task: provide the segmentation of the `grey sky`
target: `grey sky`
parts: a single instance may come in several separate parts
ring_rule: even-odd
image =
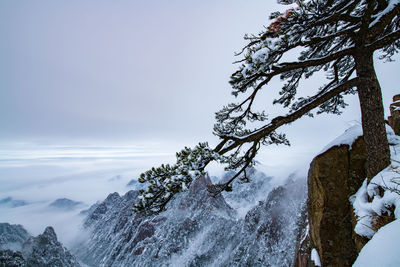
[[[122,1],[87,0],[83,1],[19,1],[5,0],[0,2],[0,117],[1,126],[0,142],[89,143],[131,143],[149,141],[193,143],[213,139],[211,134],[215,111],[233,99],[230,95],[229,76],[235,68],[231,63],[235,60],[233,54],[245,44],[242,38],[245,33],[257,33],[267,21],[268,14],[279,6],[274,1],[246,0],[200,1]],[[340,118],[318,119],[311,122],[307,119],[288,130],[292,137],[308,140],[312,136],[328,134],[337,135],[335,131],[327,131],[339,122],[338,132],[342,131],[343,123],[359,118],[357,99],[353,97],[353,106]],[[386,106],[397,87],[394,77],[398,71],[398,63],[387,66],[377,65],[383,88]],[[328,135],[327,140],[334,138]]]
[[[255,2],[259,8],[247,6],[244,1],[203,1],[199,2],[177,1],[97,1],[1,1],[0,6],[0,31],[2,38],[0,46],[1,67],[0,71],[2,138],[9,138],[106,138],[114,136],[126,139],[150,137],[158,137],[210,132],[214,112],[224,103],[229,95],[228,78],[232,69],[233,53],[243,45],[242,37],[245,32],[260,29],[269,9],[263,0]]]

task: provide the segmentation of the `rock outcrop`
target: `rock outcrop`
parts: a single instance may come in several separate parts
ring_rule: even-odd
[[[310,229],[311,246],[317,249],[324,267],[335,266],[351,266],[358,254],[357,247],[363,245],[364,240],[353,233],[352,209],[348,198],[355,193],[361,185],[366,176],[365,167],[366,159],[365,144],[362,137],[358,137],[351,145],[345,144],[332,147],[325,152],[317,156],[311,163],[308,178],[308,209]]]
[[[366,177],[366,150],[361,127],[353,126],[329,145],[321,154],[314,158],[310,166],[308,178],[308,209],[310,232],[310,245],[318,251],[323,266],[351,266],[357,257],[359,252],[368,241],[368,238],[357,235],[354,230],[357,219],[349,200],[350,196],[354,195],[361,186]],[[389,124],[398,136],[400,132],[400,95],[395,95],[390,107],[391,115],[388,120]],[[397,142],[392,130],[387,125],[387,131],[389,144],[393,145]],[[384,216],[379,216],[379,224],[383,225],[392,220],[393,215],[385,220]]]
[[[390,110],[391,116],[389,116],[388,120],[390,125],[394,131],[396,135],[400,135],[400,94],[393,96],[393,102],[390,106]]]

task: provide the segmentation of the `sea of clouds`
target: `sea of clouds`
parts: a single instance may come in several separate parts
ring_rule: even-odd
[[[2,148],[0,155],[0,222],[5,222],[23,225],[33,236],[42,233],[47,225],[51,225],[55,228],[60,240],[69,247],[75,239],[78,232],[80,223],[83,217],[79,212],[86,209],[91,205],[106,198],[109,193],[116,192],[122,194],[131,189],[127,185],[132,179],[136,179],[140,173],[155,165],[172,162],[174,158],[174,153],[166,152],[152,148],[153,153],[148,153],[146,149],[135,147],[94,147],[66,146],[47,146],[37,147],[22,145],[15,145]],[[81,203],[76,208],[68,209],[50,207],[51,203],[60,198],[65,198]]]
[[[0,154],[0,222],[5,222],[23,225],[31,235],[35,236],[43,232],[46,226],[53,226],[61,242],[68,247],[72,247],[80,238],[84,238],[80,229],[80,225],[84,216],[79,213],[98,201],[103,201],[110,193],[117,192],[121,195],[134,188],[127,185],[132,179],[136,179],[143,172],[154,166],[158,166],[162,163],[173,163],[175,159],[175,151],[156,147],[114,146],[41,146],[23,145],[19,144],[2,147]],[[300,175],[305,177],[309,157],[296,153],[274,153],[272,149],[271,152],[260,153],[258,169],[276,178],[273,184],[277,185],[284,181],[292,172],[296,172]],[[50,206],[54,201],[62,198],[66,198],[79,203],[76,207],[69,209],[58,208]],[[213,163],[206,168],[211,176],[223,177],[223,166]],[[290,151],[287,147],[281,149]]]

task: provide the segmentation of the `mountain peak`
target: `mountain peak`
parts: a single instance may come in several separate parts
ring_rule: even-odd
[[[54,227],[48,226],[45,230],[43,234],[42,235],[42,236],[47,238],[52,241],[57,241],[57,237],[55,232],[53,228]]]

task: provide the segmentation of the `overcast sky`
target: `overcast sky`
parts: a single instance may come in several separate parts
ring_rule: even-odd
[[[233,99],[230,94],[229,77],[236,67],[231,63],[235,60],[234,55],[245,43],[242,38],[245,33],[258,33],[267,22],[268,14],[278,7],[276,1],[256,0],[220,0],[186,1],[182,0],[122,1],[87,0],[83,1],[3,0],[0,4],[0,143],[7,144],[18,142],[53,144],[107,144],[116,145],[159,142],[163,144],[173,142],[191,145],[199,141],[209,140],[215,143],[216,139],[211,135],[215,112]],[[306,119],[286,129],[296,144],[303,145],[305,141],[327,143],[354,121],[360,120],[357,100],[355,96],[349,100],[351,105],[342,117],[328,116],[312,120]],[[384,101],[387,109],[392,96],[398,89],[398,63],[385,64],[377,63],[377,69],[384,92]],[[272,98],[264,100],[270,102]]]

